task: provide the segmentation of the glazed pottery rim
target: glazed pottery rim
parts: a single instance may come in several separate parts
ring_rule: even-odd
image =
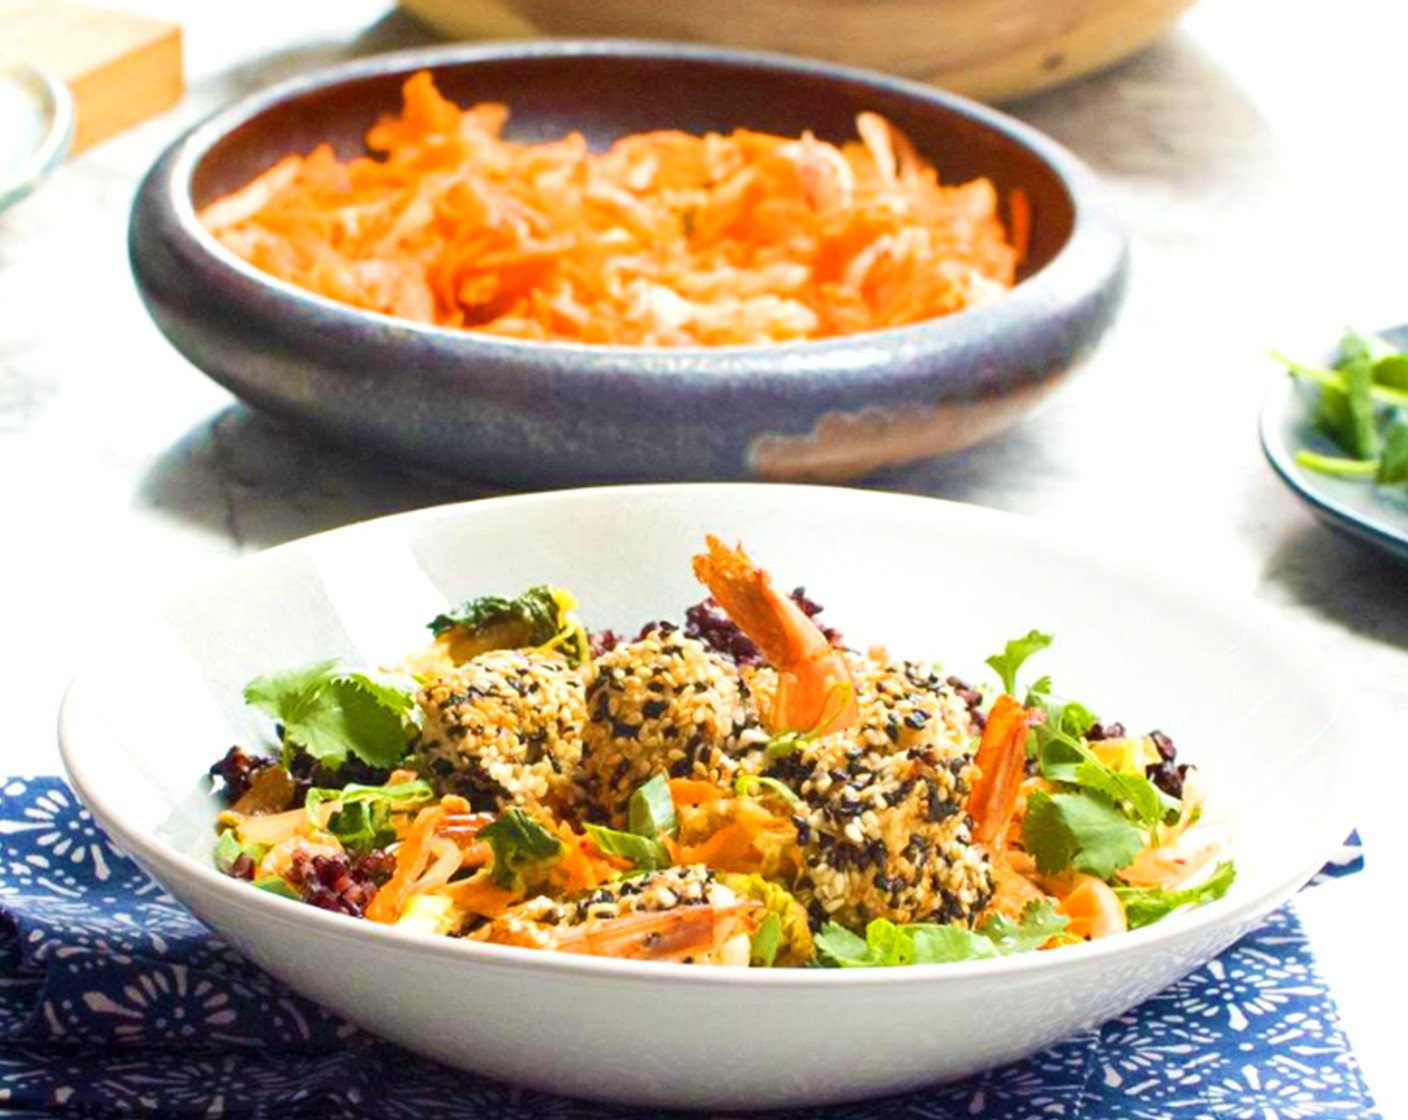
[[[1094,172],[1056,141],[1001,111],[922,83],[862,69],[777,53],[660,41],[614,38],[510,41],[469,45],[436,45],[380,54],[300,75],[247,96],[193,126],[169,147],[151,172],[167,166],[159,186],[162,201],[190,247],[240,285],[241,294],[266,304],[261,313],[304,316],[322,329],[359,328],[391,333],[407,341],[464,347],[467,358],[476,354],[552,362],[572,357],[649,377],[694,369],[713,373],[720,364],[751,362],[752,376],[806,377],[831,362],[848,370],[856,352],[933,349],[941,339],[986,333],[1000,340],[1034,320],[1044,320],[1060,308],[1124,286],[1129,256],[1127,238],[1111,200]],[[1028,151],[1058,183],[1071,207],[1073,224],[1052,258],[998,300],[916,323],[835,337],[766,344],[644,346],[510,338],[416,321],[343,303],[292,284],[249,264],[218,241],[198,219],[191,188],[197,168],[215,146],[236,129],[279,106],[336,85],[427,69],[486,63],[584,58],[715,64],[865,85],[966,119]]]
[[[9,174],[0,174],[0,209],[28,195],[56,168],[71,147],[76,121],[76,112],[73,96],[66,84],[50,71],[34,65],[17,62],[0,62],[0,74],[9,74],[29,86],[42,92],[48,116],[46,131],[36,146]]]
[[[1353,828],[1345,786],[1334,791],[1333,803],[1307,829],[1316,839],[1304,847],[1317,853],[1294,872],[1264,870],[1244,895],[1238,891],[1140,929],[1052,952],[1021,953],[994,958],[889,968],[840,968],[768,969],[731,967],[695,968],[670,963],[563,954],[407,931],[349,918],[255,889],[128,821],[107,795],[86,779],[83,757],[94,748],[74,746],[108,734],[101,718],[83,696],[98,661],[88,658],[70,682],[58,714],[60,755],[70,781],[103,827],[146,868],[170,869],[171,876],[217,893],[222,902],[262,914],[266,920],[304,925],[322,935],[347,939],[369,938],[386,951],[431,955],[444,961],[555,974],[599,976],[709,986],[889,987],[920,981],[978,982],[1010,975],[1045,975],[1078,964],[1141,955],[1183,935],[1206,934],[1233,928],[1249,928],[1301,889],[1332,854],[1335,841]],[[428,507],[325,530],[234,561],[164,600],[162,607],[182,603],[229,579],[232,572],[276,565],[285,554],[315,549],[332,534],[346,541],[387,531],[391,522],[404,534],[416,524],[460,516],[474,506],[571,502],[574,496],[611,491],[624,502],[637,495],[685,490],[784,491],[900,505],[943,507],[943,515],[1021,529],[1040,526],[1040,519],[960,502],[852,488],[784,483],[700,483],[682,482],[599,487],[509,495]],[[1351,734],[1336,736],[1335,727],[1354,722],[1348,682],[1321,649],[1254,600],[1208,590],[1151,563],[1121,561],[1118,571],[1131,579],[1166,579],[1176,589],[1242,617],[1253,617],[1319,659],[1336,697],[1334,719],[1315,730],[1311,745],[1328,738],[1347,759],[1356,753]],[[1075,540],[1061,546],[1091,559],[1087,546]]]

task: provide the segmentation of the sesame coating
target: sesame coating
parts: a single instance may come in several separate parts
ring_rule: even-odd
[[[581,674],[561,659],[529,650],[495,650],[478,656],[434,679],[416,696],[425,718],[416,758],[418,770],[442,793],[464,794],[476,808],[503,808],[514,805],[555,809],[573,801],[581,755],[581,733],[586,720],[585,689]]]
[[[971,845],[965,805],[976,771],[967,752],[971,724],[965,704],[949,684],[918,665],[877,661],[852,655],[849,660],[861,713],[857,725],[839,733],[801,741],[793,753],[770,763],[765,773],[783,781],[801,797],[792,817],[803,852],[803,879],[796,892],[817,923],[831,919],[858,930],[877,917],[903,923],[927,921],[972,923],[992,895],[992,879],[985,854]],[[754,682],[765,693],[765,680]]]
[[[746,692],[734,666],[699,642],[671,628],[660,627],[629,643],[621,644],[603,654],[596,662],[596,674],[585,695],[588,718],[583,734],[582,764],[585,784],[606,820],[618,823],[624,820],[631,792],[657,773],[726,782],[736,767],[730,754],[747,719]]]
[[[566,928],[592,921],[605,921],[638,912],[661,912],[681,907],[706,905],[727,906],[737,902],[737,895],[718,880],[713,872],[702,865],[674,866],[619,878],[565,899],[556,899],[540,894],[510,909],[499,922],[529,922],[537,925]]]

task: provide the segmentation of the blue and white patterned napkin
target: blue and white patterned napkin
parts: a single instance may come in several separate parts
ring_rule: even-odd
[[[447,1069],[372,1038],[298,996],[236,955],[107,841],[61,780],[12,780],[0,789],[0,1115],[81,1117],[398,1118],[615,1120],[645,1113],[549,1097]],[[1032,1118],[1300,1120],[1378,1116],[1293,910],[1286,909],[1206,967],[1114,1021],[1025,1061],[957,1084],[872,1102],[769,1116],[831,1120],[1028,1120]],[[1345,875],[1363,863],[1355,839],[1327,873]]]

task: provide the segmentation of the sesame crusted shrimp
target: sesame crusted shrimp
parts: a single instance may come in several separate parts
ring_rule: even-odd
[[[578,954],[687,963],[747,965],[754,920],[763,910],[761,903],[741,898],[704,866],[669,868],[618,881],[560,902],[541,896],[523,902],[470,936],[477,940]]]
[[[850,653],[848,666],[857,690],[858,722],[848,730],[794,741],[790,752],[770,763],[764,773],[783,782],[799,796],[793,818],[802,855],[797,897],[809,908],[814,922],[833,920],[858,929],[877,917],[899,922],[950,921],[971,925],[993,892],[988,857],[972,844],[965,804],[978,773],[966,751],[972,724],[966,704],[951,685],[915,663],[886,662]],[[758,670],[754,689],[766,693],[769,669]]]
[[[777,685],[764,713],[766,726],[774,733],[827,731],[840,731],[852,725],[858,716],[854,686],[844,654],[833,647],[819,627],[796,603],[775,590],[767,573],[754,565],[741,548],[730,549],[711,534],[706,539],[708,552],[693,557],[693,571],[728,615],[759,648],[767,662],[777,673]]]
[[[583,731],[582,764],[584,784],[606,820],[622,823],[630,796],[637,787],[656,774],[727,782],[737,765],[733,757],[738,735],[748,722],[744,688],[735,666],[700,642],[672,628],[659,627],[635,641],[618,646],[597,659],[595,676],[586,693],[587,722]]]
[[[432,680],[416,697],[425,718],[416,759],[417,767],[440,793],[461,793],[479,809],[517,805],[559,810],[575,801],[586,713],[585,688],[581,673],[559,658],[530,650],[505,649],[486,652]]]

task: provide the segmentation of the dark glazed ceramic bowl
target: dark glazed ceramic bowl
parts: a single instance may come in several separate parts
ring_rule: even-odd
[[[129,234],[137,285],[161,330],[190,361],[252,405],[350,445],[421,465],[513,486],[635,479],[840,479],[965,448],[1007,427],[1089,356],[1120,303],[1127,267],[1125,239],[1090,172],[1057,144],[999,113],[930,88],[870,73],[779,56],[652,43],[562,41],[428,49],[376,57],[276,86],[219,114],[182,137],[155,165],[139,191]],[[379,115],[398,109],[403,79],[428,67],[444,93],[461,104],[492,99],[510,105],[510,137],[538,141],[579,129],[595,147],[643,129],[728,130],[741,126],[794,136],[808,129],[830,141],[850,139],[858,111],[878,111],[907,133],[948,183],[988,176],[1003,196],[1020,187],[1031,203],[1034,221],[1028,259],[1019,285],[1002,301],[931,322],[832,340],[768,346],[663,349],[524,342],[426,326],[344,306],[272,278],[225,251],[197,222],[196,209],[243,184],[281,157],[327,140],[344,159],[363,153],[362,136]]]

